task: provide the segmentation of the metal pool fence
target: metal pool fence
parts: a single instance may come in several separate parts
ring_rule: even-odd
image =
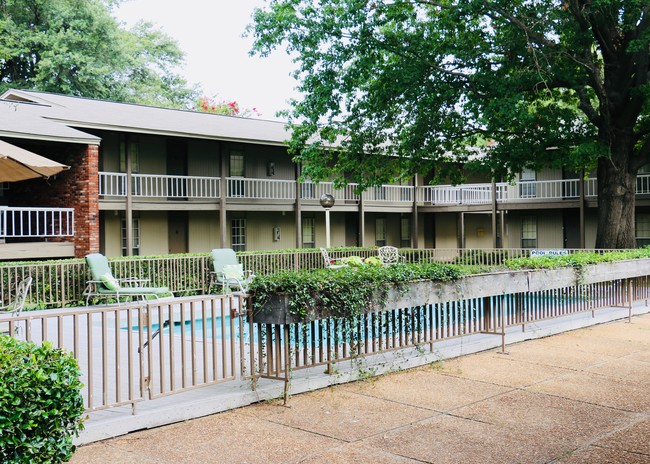
[[[479,334],[495,334],[505,344],[506,328],[521,326],[522,330],[541,321],[611,307],[631,308],[634,301],[645,300],[647,305],[650,269],[644,270],[645,264],[637,268],[635,277],[610,279],[603,273],[602,281],[546,288],[536,291],[505,293],[489,285],[481,297],[463,296],[433,303],[367,313],[348,318],[328,318],[296,324],[254,324],[248,300],[231,295],[204,295],[110,305],[21,312],[18,316],[0,315],[0,331],[20,339],[41,343],[47,341],[70,352],[77,360],[82,371],[83,393],[86,410],[91,411],[131,404],[134,413],[139,402],[211,384],[246,379],[269,378],[283,380],[287,389],[291,371],[325,365],[331,374],[338,362],[414,347],[422,351],[433,350],[436,342]]]

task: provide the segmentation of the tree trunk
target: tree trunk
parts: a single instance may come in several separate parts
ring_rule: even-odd
[[[614,161],[617,157],[615,155],[611,158],[600,158],[598,162],[598,226],[596,244],[596,249],[625,249],[636,248],[635,227],[635,206],[636,172],[631,172],[627,167],[627,163],[622,163],[623,167],[616,165]]]

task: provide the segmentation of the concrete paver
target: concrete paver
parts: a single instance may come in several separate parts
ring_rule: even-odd
[[[392,402],[429,409],[435,411],[450,411],[471,402],[480,401],[507,392],[510,388],[479,381],[445,375],[429,367],[413,369],[396,375],[388,375],[372,380],[345,385],[340,388]]]
[[[573,372],[569,369],[539,364],[532,364],[523,359],[514,357],[498,352],[491,351],[470,356],[464,356],[441,363],[441,372],[448,375],[486,382],[496,385],[519,388],[537,383],[551,378],[568,374]]]
[[[560,379],[554,379],[528,387],[530,390],[557,396],[628,411],[638,412],[650,410],[650,397],[647,386],[643,386],[635,383],[587,372],[583,372],[568,375]]]
[[[287,408],[280,403],[254,405],[240,410],[243,415],[257,417],[292,428],[303,430],[345,441],[357,441],[389,429],[398,428],[434,416],[436,412],[425,409],[355,393],[339,387],[334,387],[314,392],[309,395],[301,395],[291,398]]]
[[[371,463],[375,464],[452,463],[533,463],[592,464],[613,463],[650,464],[650,396],[647,389],[650,376],[650,314],[634,317],[632,324],[618,322],[507,346],[508,355],[494,350],[354,383],[293,396],[285,408],[280,401],[266,402],[185,422],[130,434],[80,447],[73,456],[71,463],[261,463]]]

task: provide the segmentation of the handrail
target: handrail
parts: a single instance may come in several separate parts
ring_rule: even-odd
[[[74,236],[75,231],[74,226],[74,208],[24,207],[14,207],[0,206],[0,238],[57,237],[67,237]]]
[[[226,197],[230,199],[246,199],[295,201],[298,189],[301,200],[317,202],[324,193],[332,194],[338,203],[357,203],[361,200],[372,202],[399,203],[417,203],[427,205],[473,205],[488,204],[492,202],[492,183],[424,186],[386,185],[370,188],[359,195],[356,190],[359,184],[352,183],[336,188],[332,182],[304,182],[298,183],[294,180],[226,177]],[[169,198],[218,199],[221,194],[221,179],[217,177],[133,174],[132,196],[140,198]],[[562,179],[558,180],[501,182],[495,184],[497,203],[503,203],[576,199],[580,197],[580,179]],[[127,193],[125,173],[100,172],[99,195],[106,197],[125,197]],[[650,194],[650,174],[637,175],[637,194]],[[597,196],[597,179],[589,178],[584,181],[585,197],[590,198]]]

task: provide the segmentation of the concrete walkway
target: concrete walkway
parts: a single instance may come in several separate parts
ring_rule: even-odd
[[[399,463],[650,463],[650,313],[625,321],[613,322],[507,346],[505,355],[495,349],[380,377],[293,396],[285,408],[280,401],[269,401],[185,422],[130,434],[79,447],[71,463],[262,463]]]

